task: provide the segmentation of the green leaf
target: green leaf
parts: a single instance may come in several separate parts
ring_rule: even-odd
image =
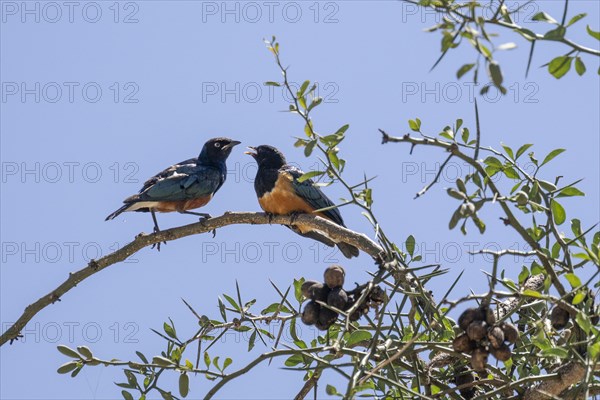
[[[588,34],[594,38],[598,40],[600,40],[600,31],[598,32],[593,31],[588,24],[586,28]]]
[[[307,80],[303,82],[303,83],[299,89],[297,93],[297,97],[301,97],[305,95],[304,94],[310,83],[311,82]]]
[[[565,277],[570,284],[572,288],[576,288],[580,286],[581,286],[581,282],[580,278],[573,273],[568,273],[564,275],[566,276]]]
[[[409,120],[408,122],[410,129],[416,132],[420,132],[421,122],[418,118],[415,120]]]
[[[60,366],[57,370],[58,373],[61,374],[65,374],[70,372],[74,370],[78,367],[78,362],[76,361],[70,361]]]
[[[293,283],[294,287],[294,292],[296,300],[300,303],[303,301],[303,297],[301,287],[305,281],[304,277],[299,279],[294,279]]]
[[[467,143],[469,138],[470,133],[468,128],[464,127],[466,128],[463,128],[461,137],[464,143]]]
[[[552,199],[551,202],[551,210],[553,215],[553,219],[556,224],[560,225],[565,222],[566,218],[566,213],[562,205],[559,204],[556,200]]]
[[[453,214],[449,223],[449,229],[451,230],[457,225],[461,218],[460,206]]]
[[[558,22],[548,14],[544,12],[540,12],[536,14],[532,17],[533,22],[534,21],[544,21],[550,23],[555,24]]]
[[[175,363],[173,361],[167,358],[160,356],[156,356],[152,358],[152,363],[161,366],[171,366]]]
[[[571,186],[563,189],[558,193],[556,197],[562,197],[581,196],[585,196],[585,193],[581,191],[575,187]]]
[[[530,275],[530,273],[527,267],[523,266],[522,269],[521,273],[518,276],[518,280],[519,284],[523,284],[525,281]]]
[[[311,140],[313,141],[308,142],[304,150],[304,153],[305,157],[309,157],[312,153],[313,150],[317,143],[317,141],[315,140]]]
[[[560,56],[553,59],[548,65],[548,70],[551,75],[558,79],[562,78],[570,69],[572,63],[573,57],[565,56]]]
[[[459,79],[465,74],[472,69],[475,65],[474,63],[472,64],[465,64],[461,67],[459,69],[456,74],[457,78],[458,79]]]
[[[267,86],[274,86],[278,87],[282,85],[281,84],[277,82],[269,81],[268,81],[264,83]]]
[[[582,19],[587,16],[587,13],[581,13],[572,17],[566,26],[568,27],[572,25]]]
[[[546,156],[540,166],[540,167],[544,165],[565,151],[565,149],[560,148],[552,151]]]
[[[67,346],[63,345],[58,345],[57,348],[59,352],[69,357],[74,358],[80,359],[81,357],[76,351],[72,349]]]
[[[544,356],[553,356],[561,358],[566,358],[570,355],[566,349],[557,347],[552,347],[542,350],[541,354]]]
[[[322,171],[309,171],[298,178],[297,181],[300,182],[300,183],[318,176],[324,175],[323,174],[326,172]]]
[[[360,342],[369,340],[372,338],[372,334],[370,332],[363,330],[357,330],[353,332],[352,332],[349,337],[346,344],[349,348],[350,347]]]
[[[235,310],[240,311],[240,306],[236,303],[234,299],[229,296],[225,294],[222,295],[225,297],[225,298],[231,305]]]
[[[547,181],[541,180],[539,180],[535,182],[539,185],[538,186],[545,190],[549,192],[552,192],[556,190],[557,189],[555,185]],[[536,197],[535,196],[535,195],[531,193],[530,194],[530,198]]]
[[[524,289],[523,292],[522,292],[524,296],[536,298],[543,298],[542,294],[537,291],[530,289]]]
[[[586,297],[586,293],[582,291],[578,291],[576,295],[574,297],[571,303],[573,304],[571,305],[576,305],[582,302]]]
[[[255,345],[255,343],[257,335],[257,331],[255,330],[254,330],[251,335],[249,339],[248,348],[248,352],[250,352],[253,348]]]
[[[415,239],[413,235],[410,235],[406,240],[405,244],[406,248],[408,254],[412,257],[414,252],[415,246]]]
[[[533,144],[524,144],[518,149],[516,153],[515,160],[519,158],[526,150],[530,148]]]
[[[232,364],[232,359],[228,357],[228,358],[225,359],[223,366],[223,370],[225,370],[228,366]]]
[[[513,151],[510,147],[506,145],[501,143],[501,144],[503,148],[507,154],[511,159],[514,159],[514,155]]]
[[[549,31],[544,34],[544,39],[549,40],[562,40],[564,37],[566,33],[566,28],[562,26],[561,26]]]
[[[185,398],[188,395],[189,391],[189,376],[185,373],[184,373],[180,375],[179,380],[179,392],[181,396]]]
[[[583,329],[586,334],[589,334],[591,331],[593,326],[589,317],[589,316],[582,311],[579,311],[575,318],[578,325]]]
[[[125,400],[134,400],[134,398],[132,394],[127,391],[123,390],[122,389],[121,394]]]
[[[586,68],[585,65],[582,60],[578,55],[575,60],[575,69],[579,76],[581,76],[586,72]]]
[[[503,77],[500,66],[498,63],[494,62],[490,62],[488,65],[488,71],[490,75],[492,81],[497,88],[501,88],[502,86],[503,81]]]
[[[304,363],[304,360],[302,355],[300,354],[294,354],[287,359],[284,364],[289,367],[293,367],[301,363]]]
[[[163,328],[164,330],[167,335],[172,338],[175,339],[177,338],[175,328],[165,322],[164,321]]]

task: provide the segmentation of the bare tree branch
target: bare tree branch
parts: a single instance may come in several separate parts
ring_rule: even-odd
[[[135,239],[118,250],[97,260],[91,260],[87,266],[74,273],[70,273],[68,278],[60,285],[33,303],[27,306],[17,321],[0,336],[0,346],[17,338],[20,332],[33,317],[46,307],[60,300],[62,296],[83,281],[98,272],[110,266],[123,261],[140,250],[153,244],[165,241],[170,241],[189,236],[209,232],[228,225],[251,224],[271,224],[292,225],[299,223],[324,232],[336,242],[346,242],[358,248],[375,259],[379,261],[383,249],[366,235],[347,229],[325,219],[314,215],[304,214],[294,217],[286,215],[281,216],[252,212],[229,212],[217,217],[211,218],[203,221],[150,234],[140,233]]]

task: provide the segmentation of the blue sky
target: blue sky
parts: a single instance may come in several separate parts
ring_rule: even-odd
[[[467,170],[464,164],[454,163],[425,197],[413,201],[414,194],[430,181],[446,155],[433,149],[416,149],[411,157],[404,145],[381,146],[377,127],[399,135],[408,132],[407,119],[421,118],[425,130],[434,134],[459,117],[473,128],[473,104],[469,74],[457,83],[454,71],[475,57],[467,47],[450,53],[435,71],[428,71],[439,54],[439,35],[421,31],[438,19],[395,1],[366,1],[275,3],[165,1],[111,2],[75,2],[72,7],[59,3],[2,1],[0,65],[2,91],[0,123],[2,175],[1,220],[0,317],[3,330],[20,315],[25,306],[55,287],[90,258],[110,252],[153,226],[149,214],[125,214],[107,223],[103,218],[119,206],[123,198],[137,191],[146,178],[177,161],[196,156],[207,138],[226,135],[248,145],[273,144],[304,169],[314,168],[317,158],[306,159],[291,138],[303,134],[300,119],[280,111],[288,107],[282,92],[261,86],[263,82],[281,77],[261,39],[277,35],[292,82],[317,81],[325,103],[313,114],[318,132],[332,132],[344,124],[351,124],[341,151],[348,163],[346,178],[357,183],[364,174],[376,176],[374,209],[390,234],[399,243],[413,233],[427,263],[441,262],[452,270],[446,277],[432,281],[428,287],[440,298],[463,268],[468,276],[454,291],[454,297],[487,290],[482,269],[490,270],[490,261],[466,254],[472,249],[522,246],[517,236],[499,223],[497,210],[488,210],[482,215],[489,228],[483,237],[472,230],[466,237],[446,229],[456,205],[442,190]],[[111,382],[124,380],[118,368],[86,368],[75,380],[54,372],[66,359],[56,351],[56,344],[87,345],[101,358],[133,358],[135,349],[153,355],[163,344],[150,330],[171,316],[180,332],[192,333],[196,322],[179,299],[184,298],[201,313],[218,317],[217,295],[234,292],[237,279],[245,297],[265,306],[278,299],[268,279],[285,288],[296,278],[319,279],[326,266],[336,259],[346,267],[349,282],[365,282],[374,263],[365,255],[349,261],[279,226],[234,226],[220,229],[216,236],[195,236],[167,244],[160,253],[144,248],[133,260],[113,266],[93,276],[35,317],[24,332],[26,341],[0,348],[0,396],[4,399],[105,399],[118,397],[120,390]],[[540,157],[558,146],[569,150],[546,169],[548,181],[561,173],[565,182],[586,178],[579,186],[587,196],[563,201],[569,215],[591,224],[600,220],[598,59],[583,56],[589,72],[581,78],[572,72],[558,82],[539,66],[568,51],[565,46],[539,43],[528,79],[524,74],[529,47],[513,34],[495,29],[506,42],[515,41],[520,47],[500,55],[509,94],[501,99],[491,89],[489,97],[479,99],[484,144],[499,147],[501,141],[514,147],[531,142]],[[217,215],[228,210],[259,211],[252,184],[256,165],[237,147],[229,159],[229,179],[213,201],[201,211]],[[287,398],[302,385],[301,375],[280,369],[283,359],[225,386],[221,398]],[[598,1],[571,1],[570,15],[586,10],[590,15],[568,31],[575,40],[596,48],[599,44],[585,34],[585,23],[594,24],[600,14]],[[234,357],[235,370],[266,349],[259,343],[251,356],[245,353],[247,338],[230,336],[211,353]],[[373,234],[358,209],[346,207],[341,211],[349,228]],[[159,224],[165,228],[193,222],[192,216],[159,215]],[[530,29],[545,32],[546,25],[523,21],[540,10],[535,3],[523,11],[522,22]],[[200,377],[193,380],[190,398],[201,398],[211,384]],[[515,280],[523,263],[517,261],[500,266]],[[543,7],[558,20],[562,12],[557,1]],[[332,200],[345,195],[341,187],[326,188]],[[340,383],[331,373],[322,381]],[[304,327],[307,337],[315,333]]]

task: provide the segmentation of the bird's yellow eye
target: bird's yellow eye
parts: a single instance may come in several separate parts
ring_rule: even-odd
[[[220,148],[221,147],[221,143],[217,142],[214,144],[215,147]]]

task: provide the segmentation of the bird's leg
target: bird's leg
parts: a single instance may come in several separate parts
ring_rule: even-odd
[[[188,214],[192,215],[201,216],[200,221],[211,218],[213,217],[210,214],[206,213],[202,213],[187,211],[179,211],[179,213],[184,214]]]
[[[154,224],[154,230],[153,228],[154,233],[160,232],[160,229],[158,225],[157,220],[155,213],[156,212],[152,209],[150,209],[150,210]],[[159,241],[158,243],[154,243],[151,247],[152,249],[156,247],[159,252],[160,250],[161,244]],[[166,245],[167,243],[166,241],[162,242]]]
[[[183,214],[187,214],[199,216],[202,217],[198,220],[201,222],[203,222],[208,219],[212,218],[212,216],[210,214],[206,213],[202,213],[187,211],[179,211],[179,213]],[[216,235],[216,229],[213,229],[212,231],[213,239]]]
[[[269,212],[265,212],[265,215],[266,213],[268,219],[268,223],[271,224],[273,219],[275,215],[275,214]]]

